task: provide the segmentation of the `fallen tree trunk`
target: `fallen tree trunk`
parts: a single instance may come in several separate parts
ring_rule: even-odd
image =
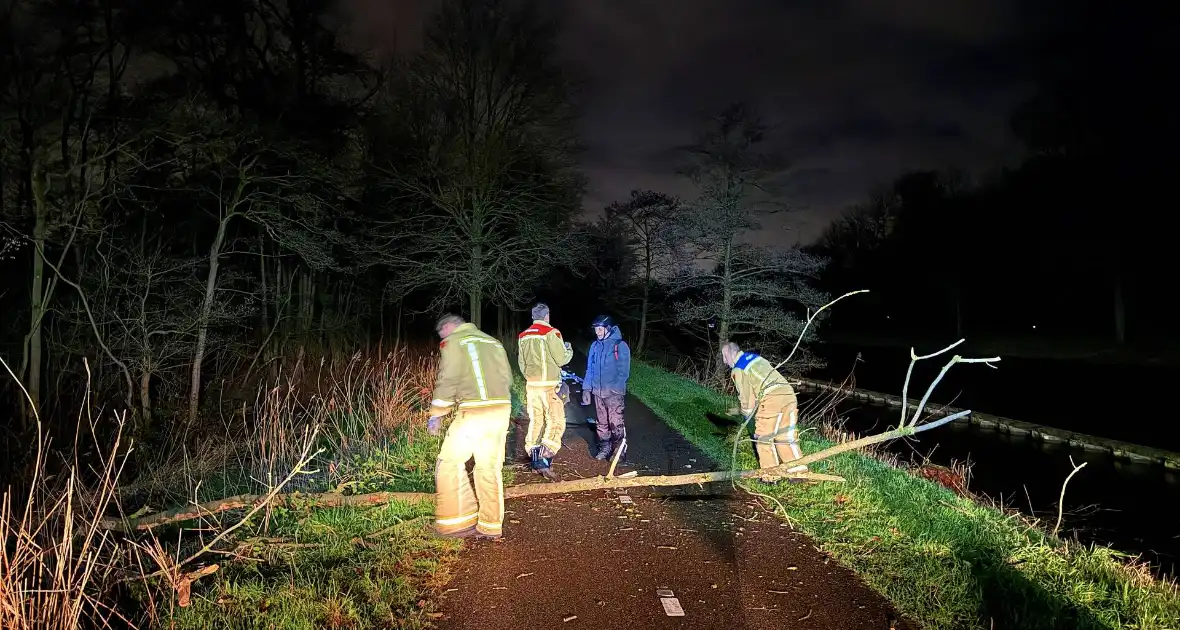
[[[513,486],[505,489],[505,499],[601,489],[653,486],[660,487],[699,484],[759,477],[769,477],[818,481],[845,481],[842,477],[811,472],[789,473],[788,469],[827,459],[836,455],[893,439],[910,436],[943,425],[967,414],[969,410],[917,426],[907,426],[845,443],[769,468],[751,470],[714,472],[622,478],[602,476],[554,483]],[[137,530],[146,530],[159,525],[193,519],[234,509],[255,507],[270,495],[239,495],[204,503],[191,505],[138,518],[106,519],[99,524],[103,529],[127,532]],[[395,501],[433,501],[433,493],[395,492],[379,492],[359,495],[345,495],[337,493],[291,493],[274,495],[270,502],[276,505],[284,505],[294,501],[306,501],[322,507],[332,507],[385,504]]]
[[[757,477],[822,481],[844,481],[843,477],[809,472],[789,472],[791,468],[807,465],[855,450],[894,439],[909,437],[946,424],[970,414],[971,410],[964,410],[931,422],[920,423],[920,416],[935,388],[952,366],[958,363],[984,363],[994,368],[1000,357],[968,359],[955,355],[943,368],[927,389],[912,418],[906,421],[907,395],[914,365],[920,360],[929,359],[944,354],[965,341],[960,340],[934,353],[920,356],[911,348],[911,362],[903,385],[902,402],[902,417],[896,429],[841,444],[772,467],[755,470],[727,471],[642,477],[616,477],[612,475],[622,449],[618,452],[606,476],[546,484],[528,484],[505,489],[505,499],[533,496],[616,488],[692,485]],[[378,505],[400,500],[411,502],[433,500],[434,494],[388,492],[354,495],[331,493],[312,494],[294,493],[282,494],[277,492],[310,461],[303,457],[284,483],[276,486],[267,495],[242,495],[184,507],[138,518],[105,519],[98,524],[102,529],[126,532],[149,529],[158,525],[193,519],[229,510],[249,507],[254,513],[267,503],[282,505],[304,500],[319,506]],[[810,316],[803,332],[819,313],[844,297],[866,291],[855,291],[827,304]],[[218,535],[222,537],[242,524],[240,522]],[[787,361],[799,346],[798,341]]]
[[[640,477],[618,478],[597,477],[545,484],[529,484],[510,487],[505,490],[505,498],[512,498],[593,490],[652,486],[659,487],[700,484],[756,477],[768,474],[767,470],[722,471],[676,475],[661,475]],[[829,481],[844,482],[844,478],[838,476],[807,472],[782,475],[783,477],[817,481]]]
[[[661,487],[700,484],[756,477],[771,474],[766,470],[729,471],[637,477],[596,477],[552,483],[541,483],[513,486],[505,489],[505,499],[616,488],[649,487]],[[101,528],[120,532],[143,531],[161,525],[190,520],[235,509],[253,508],[266,499],[268,495],[239,495],[199,504],[194,504],[137,518],[107,519],[100,523]],[[337,493],[291,493],[275,495],[270,503],[279,506],[302,502],[322,507],[361,506],[381,505],[397,501],[413,502],[434,500],[434,493],[396,492],[379,492],[359,495],[344,495]],[[838,476],[807,472],[780,475],[784,477],[816,481],[845,481]]]
[[[970,414],[971,410],[964,410],[934,421],[919,424],[919,417],[932,391],[949,369],[956,363],[991,363],[1000,359],[965,359],[956,355],[945,366],[927,390],[914,415],[907,423],[904,417],[896,429],[830,447],[821,451],[768,468],[737,471],[720,471],[679,475],[620,478],[612,475],[546,484],[528,484],[505,489],[505,499],[542,495],[616,488],[688,485],[761,477],[823,481],[844,481],[843,477],[809,472],[790,473],[790,469],[828,459],[837,455],[894,439],[909,437],[946,424]],[[248,507],[255,510],[268,501],[279,506],[300,499],[325,507],[384,504],[394,501],[416,501],[433,500],[434,494],[386,492],[357,495],[344,495],[336,493],[307,494],[299,493],[279,494],[280,485],[268,495],[242,495],[184,507],[138,518],[108,519],[98,524],[103,529],[128,532],[138,530],[146,530],[158,525],[193,519],[228,510]],[[920,357],[911,349],[911,369],[918,360],[931,358],[946,352],[964,341],[959,341],[938,352]],[[902,394],[904,402],[910,379],[908,372]],[[299,471],[307,461],[302,459],[292,475]]]

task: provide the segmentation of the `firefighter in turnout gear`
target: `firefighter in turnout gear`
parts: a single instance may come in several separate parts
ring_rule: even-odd
[[[454,411],[436,462],[436,531],[442,536],[496,538],[501,537],[504,515],[504,499],[502,471],[505,445],[511,415],[510,386],[512,375],[506,352],[500,342],[455,315],[447,315],[438,322],[436,329],[441,338],[439,367],[433,393],[428,430],[436,436],[440,431],[443,417]],[[466,469],[467,461],[474,459],[474,491]]]
[[[518,366],[526,381],[526,406],[529,422],[525,440],[525,448],[535,470],[550,480],[555,477],[550,467],[552,459],[560,449],[566,421],[564,403],[559,393],[562,386],[561,367],[569,363],[573,356],[573,350],[571,344],[563,340],[560,331],[550,325],[550,311],[547,305],[540,303],[532,308],[533,323],[518,336]]]
[[[802,457],[797,435],[798,406],[795,392],[783,376],[764,358],[755,353],[742,351],[736,343],[730,342],[722,345],[722,359],[731,369],[731,376],[738,391],[741,415],[749,420],[753,414],[755,443],[760,468],[768,468]],[[803,472],[807,470],[806,465],[789,468],[787,472]]]

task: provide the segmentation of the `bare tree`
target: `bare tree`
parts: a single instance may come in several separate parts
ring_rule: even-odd
[[[6,69],[0,73],[0,128],[5,129],[4,145],[12,144],[17,150],[0,152],[0,207],[5,213],[2,219],[30,241],[31,269],[27,331],[23,339],[20,373],[29,390],[28,402],[35,408],[41,404],[44,366],[44,325],[59,283],[45,271],[48,264],[62,265],[73,252],[82,228],[92,219],[108,178],[101,173],[113,163],[116,143],[109,127],[98,124],[126,66],[128,47],[117,39],[112,28],[113,10],[86,3],[67,3],[54,0],[37,0],[23,3],[7,3],[0,18],[0,65]]]
[[[645,345],[651,314],[652,292],[659,281],[668,279],[675,270],[682,257],[682,251],[677,238],[677,228],[681,219],[682,208],[679,200],[662,193],[649,190],[633,190],[630,199],[624,202],[615,202],[606,208],[604,220],[608,225],[618,226],[628,246],[633,249],[635,258],[635,271],[640,287],[640,307],[638,340],[635,347],[635,354],[642,354]]]
[[[380,248],[399,275],[393,299],[425,287],[436,291],[431,309],[465,299],[470,320],[480,325],[485,302],[514,306],[549,267],[568,262],[571,253],[578,251],[569,226],[577,210],[582,181],[573,168],[574,140],[568,81],[553,60],[555,28],[540,18],[533,4],[517,5],[499,0],[451,0],[444,5],[427,34],[425,50],[409,70],[398,106],[394,110],[397,141],[382,157],[385,189],[393,194],[390,204],[404,208],[406,216],[386,223]]]
[[[698,187],[699,197],[683,215],[678,236],[695,258],[681,268],[671,285],[685,298],[678,306],[677,319],[680,323],[715,322],[721,342],[742,336],[757,336],[764,342],[782,342],[803,332],[803,320],[786,307],[792,304],[815,310],[827,301],[827,296],[806,283],[826,262],[797,248],[789,249],[751,245],[745,239],[761,227],[759,220],[777,200],[759,201],[757,195],[767,193],[764,183],[783,168],[776,159],[756,151],[767,131],[752,109],[740,103],[726,108],[691,149],[691,160],[685,172]]]
[[[313,270],[336,267],[331,248],[344,241],[332,224],[341,201],[348,192],[345,185],[353,175],[350,162],[333,163],[296,142],[284,143],[268,140],[254,126],[214,108],[197,96],[175,108],[169,128],[156,136],[178,160],[164,182],[154,182],[155,193],[195,199],[215,225],[207,254],[203,296],[198,307],[189,386],[188,423],[194,422],[199,408],[203,363],[207,351],[211,324],[218,300],[223,258],[235,252],[228,248],[238,224],[252,224],[267,234],[279,248],[295,254]],[[258,296],[238,294],[254,308]]]
[[[132,226],[112,224],[93,247],[89,248],[77,289],[82,295],[79,307],[66,313],[78,327],[93,331],[97,341],[110,349],[110,360],[134,382],[127,398],[135,398],[138,404],[137,421],[133,427],[134,435],[141,437],[153,427],[153,380],[161,381],[157,389],[173,392],[183,391],[179,376],[189,365],[200,321],[204,287],[198,276],[205,262],[201,257],[177,255],[171,252],[179,249],[164,239],[147,235],[148,223],[144,215],[138,235]],[[216,329],[218,324],[238,322],[247,312],[238,301],[223,298],[217,300],[210,318],[211,328]],[[92,305],[85,295],[100,296]]]

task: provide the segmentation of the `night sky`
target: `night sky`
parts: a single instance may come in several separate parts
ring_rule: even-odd
[[[591,216],[636,188],[651,188],[691,199],[693,186],[675,175],[675,147],[690,142],[701,120],[735,99],[754,102],[775,127],[774,146],[792,159],[785,190],[793,211],[769,219],[759,240],[807,244],[848,205],[865,199],[871,189],[910,169],[957,167],[979,173],[1019,161],[1023,150],[1007,126],[1011,110],[1034,89],[1022,52],[1041,22],[1021,0],[824,0],[801,2],[760,0],[552,0],[541,4],[554,8],[563,24],[562,51],[586,79],[582,133],[588,150],[580,159],[590,185],[584,204]],[[353,27],[357,39],[382,47],[412,48],[417,44],[423,20],[434,0],[342,0],[357,18]]]

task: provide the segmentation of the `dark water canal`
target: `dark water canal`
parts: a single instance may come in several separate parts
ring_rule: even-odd
[[[1152,563],[1160,574],[1180,574],[1180,472],[1155,465],[1131,463],[1103,453],[1087,452],[1062,444],[1048,444],[1030,436],[1016,436],[963,423],[954,423],[920,435],[913,441],[895,441],[888,448],[905,459],[929,457],[931,462],[942,465],[968,461],[972,464],[970,490],[1052,523],[1056,521],[1061,485],[1072,469],[1070,460],[1088,465],[1073,477],[1065,492],[1063,530],[1083,541],[1106,544]],[[1004,358],[995,370],[979,365],[955,365],[934,392],[933,401],[1010,418],[1180,452],[1180,422],[1166,395],[1180,385],[1180,369],[1125,367]],[[909,360],[908,351],[876,349],[860,352],[852,348],[819,346],[829,366],[808,377],[840,382],[852,371],[857,387],[899,395]],[[847,402],[840,411],[850,431],[875,432],[896,424],[901,410]],[[917,364],[910,387],[910,397],[919,398],[945,362],[936,359]]]

